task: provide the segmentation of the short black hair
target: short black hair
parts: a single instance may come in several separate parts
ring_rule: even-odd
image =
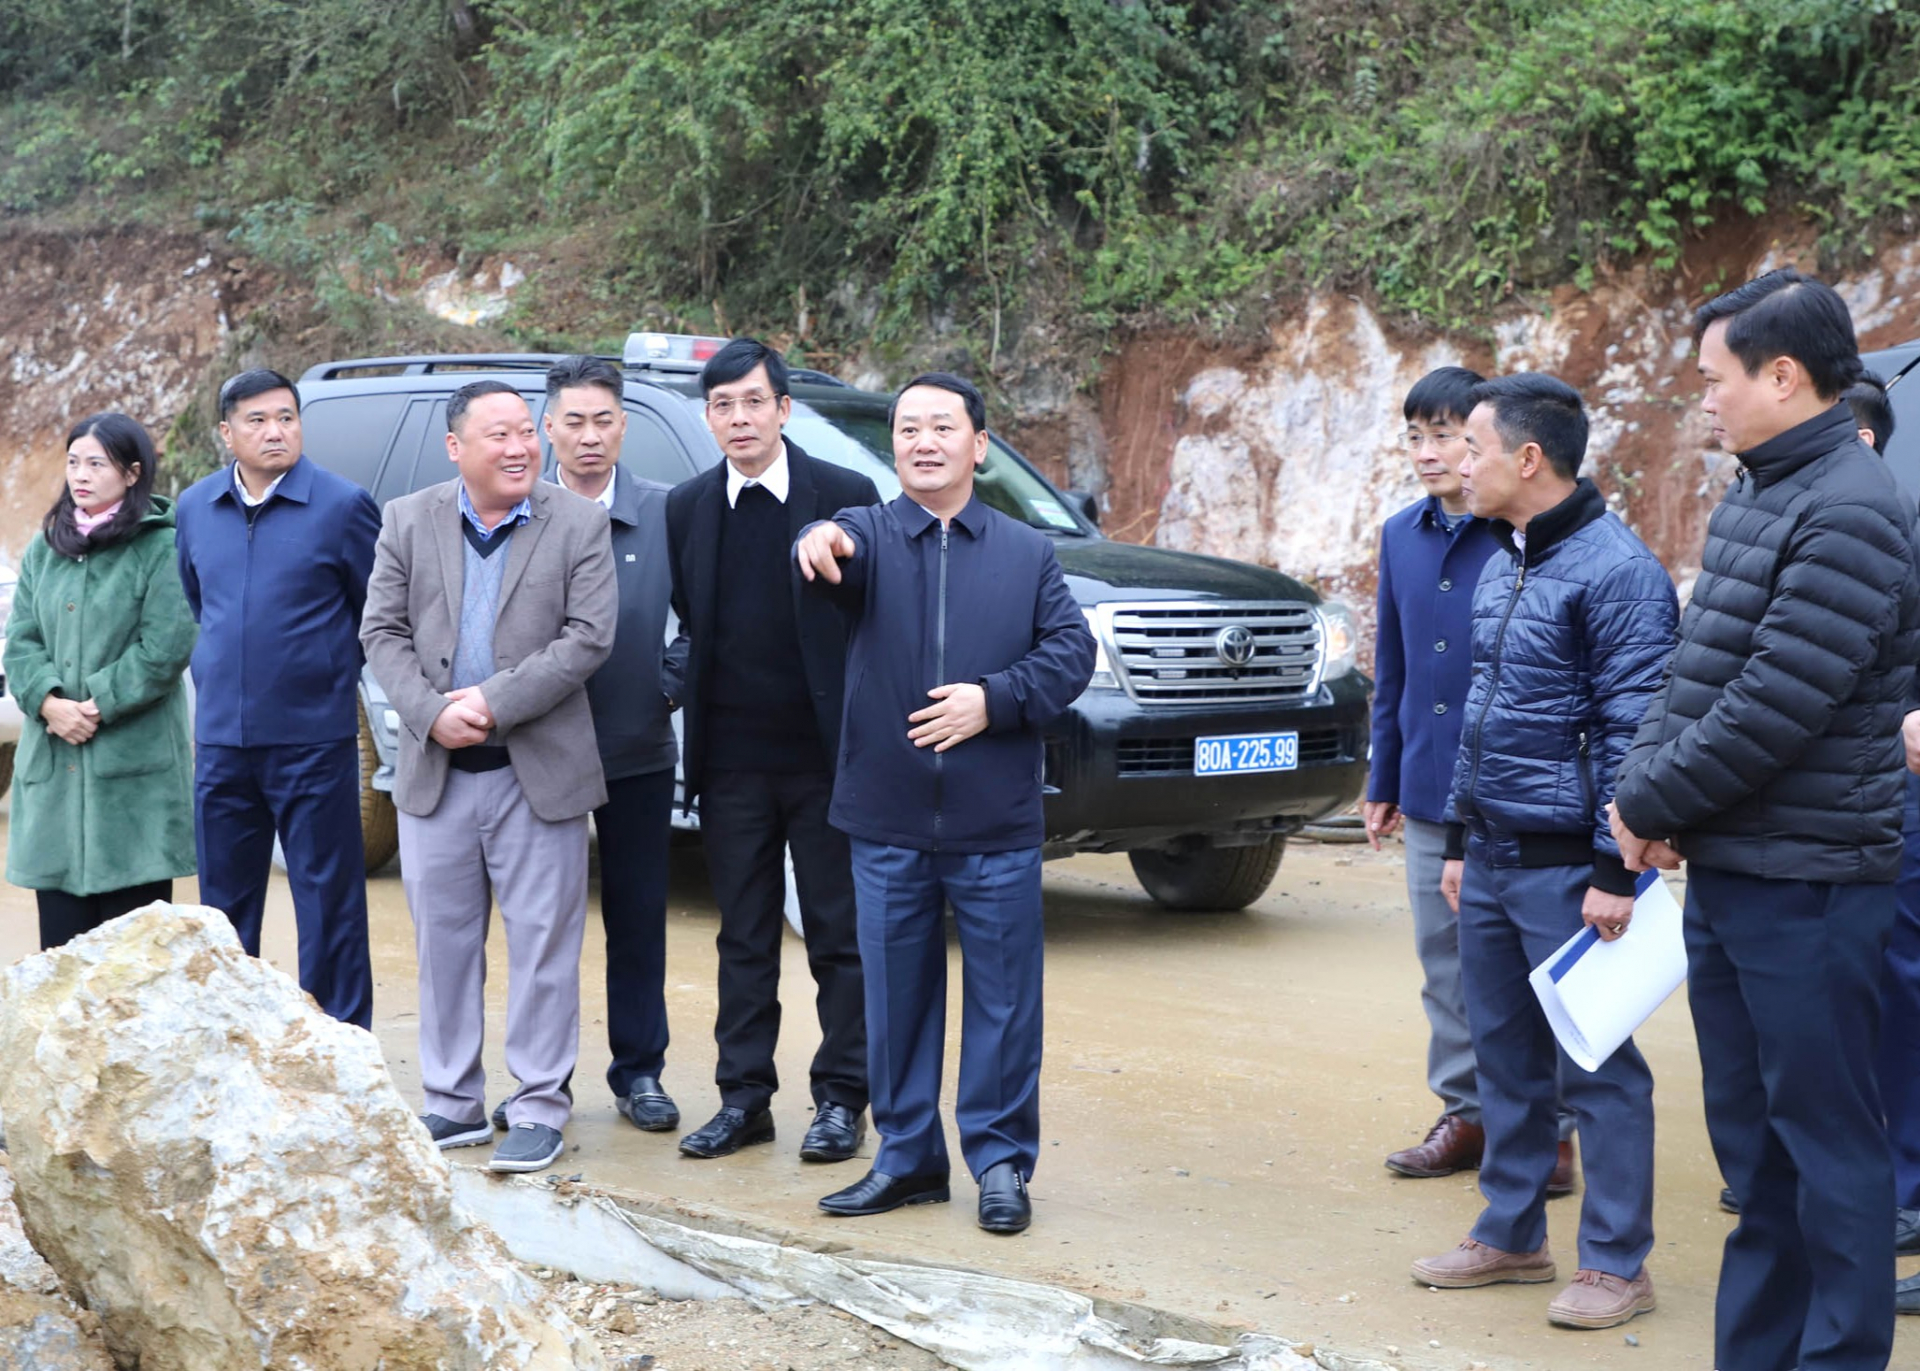
[[[1403,406],[1403,416],[1406,421],[1429,423],[1449,420],[1464,421],[1473,407],[1471,396],[1474,388],[1485,380],[1480,374],[1462,366],[1444,366],[1429,372],[1417,381],[1407,394]]]
[[[1695,313],[1693,337],[1696,349],[1710,325],[1728,319],[1725,343],[1751,377],[1773,357],[1790,356],[1806,371],[1819,397],[1834,402],[1864,373],[1853,323],[1843,299],[1830,287],[1792,268],[1779,268],[1705,302]]]
[[[237,374],[222,384],[219,394],[220,417],[222,422],[227,421],[236,407],[245,400],[279,389],[285,389],[293,393],[296,416],[300,411],[300,398],[298,389],[294,382],[279,372],[266,368],[254,368]]]
[[[707,360],[700,375],[703,398],[716,386],[730,384],[743,378],[758,366],[765,366],[769,382],[776,397],[789,395],[789,372],[785,360],[778,351],[752,337],[740,337],[729,341]]]
[[[85,417],[71,428],[65,444],[68,450],[83,436],[93,436],[123,477],[138,466],[114,516],[104,528],[96,529],[91,536],[81,534],[73,523],[74,504],[69,486],[64,481],[58,498],[43,520],[42,530],[51,549],[62,557],[77,558],[135,537],[151,509],[158,464],[156,449],[146,429],[137,421],[122,413],[104,412]]]
[[[1557,474],[1569,480],[1578,478],[1588,442],[1589,423],[1580,394],[1563,380],[1541,373],[1521,373],[1482,382],[1473,388],[1470,398],[1473,407],[1485,404],[1493,409],[1495,426],[1506,449],[1513,452],[1530,441],[1538,445]]]
[[[596,386],[605,389],[618,401],[624,399],[624,378],[621,369],[608,359],[589,355],[565,356],[548,369],[546,376],[546,394],[550,402],[557,400],[562,391],[569,388]]]
[[[986,405],[983,395],[975,385],[964,378],[949,372],[922,373],[910,380],[897,391],[889,404],[887,414],[888,428],[892,428],[900,397],[908,390],[921,385],[947,391],[961,397],[970,423],[976,432],[986,432]]]
[[[1885,385],[1877,375],[1868,371],[1844,392],[1842,398],[1850,405],[1857,427],[1868,430],[1873,434],[1872,446],[1877,453],[1884,454],[1895,425],[1895,419]]]
[[[449,432],[457,432],[460,422],[473,402],[488,395],[498,394],[521,395],[515,387],[498,380],[484,379],[467,383],[453,392],[447,404],[446,420]]]

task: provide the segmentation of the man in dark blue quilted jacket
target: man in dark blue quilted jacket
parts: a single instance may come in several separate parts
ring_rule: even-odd
[[[1581,1138],[1586,1176],[1575,1277],[1547,1306],[1552,1322],[1578,1328],[1611,1328],[1655,1307],[1644,1261],[1652,1246],[1653,1122],[1651,1073],[1630,1039],[1591,1074],[1564,1058],[1529,983],[1529,971],[1587,924],[1612,941],[1630,922],[1635,885],[1608,826],[1611,780],[1660,681],[1674,641],[1677,601],[1668,573],[1580,474],[1589,428],[1578,392],[1551,376],[1524,374],[1489,381],[1474,389],[1461,471],[1472,513],[1489,519],[1506,554],[1489,559],[1474,594],[1471,683],[1453,786],[1443,890],[1459,915],[1462,972],[1487,1136],[1479,1183],[1487,1204],[1465,1241],[1446,1253],[1413,1263],[1414,1278],[1441,1289],[1555,1280],[1556,1265],[1547,1245],[1545,1202],[1557,1152],[1556,1081]]]
[[[1875,1062],[1883,958],[1902,853],[1903,715],[1913,707],[1914,663],[1920,652],[1920,585],[1913,504],[1860,435],[1844,394],[1863,372],[1851,318],[1835,290],[1786,268],[1715,297],[1694,317],[1705,409],[1719,445],[1740,459],[1741,473],[1711,515],[1701,566],[1667,683],[1648,712],[1619,777],[1615,831],[1627,860],[1639,865],[1647,839],[1666,841],[1686,860],[1689,982],[1709,1136],[1741,1215],[1724,1248],[1716,1309],[1716,1366],[1743,1371],[1880,1371],[1893,1345],[1894,1181]]]

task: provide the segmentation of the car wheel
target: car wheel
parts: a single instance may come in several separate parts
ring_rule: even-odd
[[[385,867],[398,853],[397,812],[391,796],[374,788],[372,780],[380,764],[363,700],[359,707],[358,751],[362,786],[360,807],[366,873],[370,875]]]
[[[1244,909],[1266,891],[1278,870],[1285,848],[1285,837],[1274,837],[1261,844],[1227,847],[1199,846],[1187,851],[1148,849],[1130,851],[1128,856],[1137,878],[1150,896],[1165,909],[1181,912],[1226,912]]]

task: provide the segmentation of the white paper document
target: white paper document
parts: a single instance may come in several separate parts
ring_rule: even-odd
[[[1686,980],[1687,964],[1680,907],[1659,871],[1649,871],[1640,875],[1633,914],[1626,933],[1612,943],[1601,941],[1593,927],[1583,928],[1530,973],[1530,982],[1562,1048],[1577,1065],[1592,1073]]]

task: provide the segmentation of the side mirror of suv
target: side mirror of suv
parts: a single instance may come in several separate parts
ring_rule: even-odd
[[[1069,490],[1064,492],[1070,502],[1097,529],[1100,525],[1100,513],[1098,499],[1093,493],[1081,490]]]

